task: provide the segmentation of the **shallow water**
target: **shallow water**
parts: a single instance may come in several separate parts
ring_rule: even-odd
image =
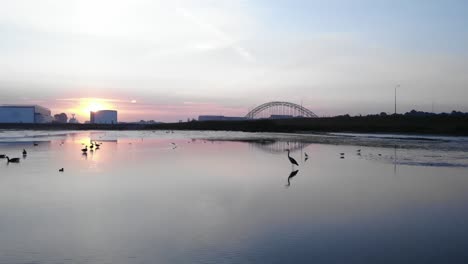
[[[0,263],[313,263],[466,263],[468,256],[468,154],[465,138],[417,138],[410,140],[395,137],[371,138],[367,135],[296,135],[228,132],[104,131],[86,132],[0,131],[0,153],[22,158],[18,165],[0,159]],[[83,157],[80,149],[91,140],[103,143],[100,149]],[[292,149],[291,155],[300,164],[293,169],[287,158],[286,148]],[[20,154],[24,147],[29,154],[23,159]],[[292,169],[299,170],[295,176],[289,178]],[[305,162],[305,152],[310,158]]]

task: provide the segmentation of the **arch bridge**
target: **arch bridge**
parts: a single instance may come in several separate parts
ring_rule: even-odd
[[[310,110],[302,106],[292,103],[288,102],[276,101],[265,103],[256,107],[248,113],[245,117],[249,119],[262,118],[283,118],[300,117],[304,117],[317,118],[318,116]]]

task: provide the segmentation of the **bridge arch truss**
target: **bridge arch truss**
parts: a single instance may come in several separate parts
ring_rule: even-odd
[[[262,118],[268,118],[274,115],[285,116],[298,117],[302,117],[317,118],[318,116],[310,110],[302,106],[292,103],[288,102],[276,101],[265,103],[256,107],[248,113],[245,117],[249,119]]]

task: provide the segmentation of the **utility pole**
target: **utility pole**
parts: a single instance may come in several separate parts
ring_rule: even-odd
[[[397,112],[397,88],[401,86],[399,84],[395,86],[394,91],[394,113],[396,116]]]

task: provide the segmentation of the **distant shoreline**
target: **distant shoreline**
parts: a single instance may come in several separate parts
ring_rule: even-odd
[[[406,116],[370,116],[360,117],[338,116],[340,117],[320,118],[308,118],[251,120],[233,121],[199,121],[176,123],[142,124],[128,123],[116,124],[112,125],[108,124],[63,124],[59,123],[35,124],[0,123],[0,129],[31,130],[166,130],[233,131],[256,132],[281,132],[286,133],[309,132],[333,132],[366,133],[391,133],[414,134],[427,134],[461,136],[468,136],[468,117],[464,116],[426,116],[422,117]]]

